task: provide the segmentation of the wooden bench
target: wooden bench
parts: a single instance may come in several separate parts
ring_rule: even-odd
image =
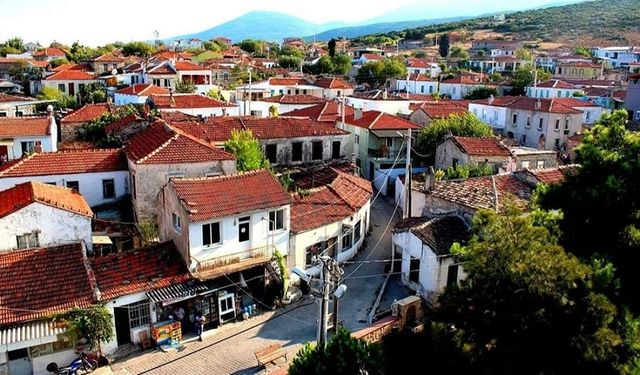
[[[266,365],[273,362],[277,359],[283,357],[285,358],[285,361],[288,360],[286,351],[282,349],[282,344],[274,344],[255,352],[256,358],[260,366],[266,367]]]

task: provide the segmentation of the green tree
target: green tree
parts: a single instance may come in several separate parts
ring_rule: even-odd
[[[334,72],[335,68],[332,58],[328,56],[322,56],[315,65],[315,68],[317,72],[316,74],[331,74]]]
[[[384,59],[377,61],[370,61],[362,65],[358,72],[355,80],[359,83],[368,83],[373,86],[378,86],[384,83],[389,78],[401,78],[406,77],[407,73],[406,65],[402,61],[395,59]]]
[[[329,55],[332,59],[336,54],[336,41],[333,37],[328,43],[328,49]]]
[[[124,106],[117,107],[114,111],[105,113],[96,119],[79,127],[78,132],[78,139],[95,143],[98,148],[107,148],[120,147],[121,143],[117,138],[107,136],[104,127],[109,124],[131,114],[135,114],[144,117],[142,114],[142,107],[129,104]]]
[[[14,37],[7,40],[4,44],[6,46],[14,49],[20,52],[17,53],[23,53],[25,50],[24,43],[22,39],[18,37]]]
[[[283,68],[288,69],[295,68],[299,67],[303,60],[299,57],[291,55],[281,55],[278,60],[279,65]]]
[[[465,97],[465,99],[469,100],[473,100],[484,99],[494,96],[494,97],[498,95],[498,91],[495,87],[491,87],[483,86],[484,87],[479,87],[474,89],[468,93]]]
[[[269,167],[269,161],[265,159],[261,146],[258,140],[254,138],[251,130],[243,130],[239,131],[233,130],[231,134],[231,138],[224,144],[226,151],[235,155],[237,159],[237,171],[249,171]]]
[[[288,373],[291,375],[310,375],[319,374],[345,375],[368,374],[377,374],[382,365],[383,359],[381,348],[378,344],[370,344],[364,341],[352,337],[350,333],[344,329],[340,329],[329,341],[324,349],[311,344],[307,344],[299,351],[289,367]]]
[[[57,59],[53,59],[50,63],[52,68],[55,68],[65,64],[67,64],[70,62],[65,58],[55,58]]]
[[[101,103],[106,102],[106,89],[104,84],[100,82],[93,82],[83,86],[79,92],[79,98],[80,104],[97,103]]]
[[[508,206],[502,215],[490,210],[480,210],[473,219],[472,230],[473,235],[467,246],[454,245],[452,251],[464,265],[466,277],[461,286],[449,288],[441,297],[435,320],[448,326],[458,349],[463,352],[475,369],[474,373],[509,374],[553,374],[570,373],[593,374],[612,374],[635,359],[622,353],[633,353],[635,349],[625,347],[625,341],[638,342],[638,334],[620,328],[620,316],[616,307],[602,291],[603,287],[594,276],[594,270],[558,245],[545,227],[535,225],[531,215],[525,215],[513,206]]]
[[[178,93],[194,93],[196,92],[196,88],[195,84],[191,81],[189,80],[185,81],[183,80],[178,80],[180,81],[176,81],[176,85],[175,90]]]
[[[334,70],[333,73],[337,75],[346,75],[352,67],[352,62],[351,58],[347,55],[343,54],[337,54],[333,59]]]
[[[525,48],[519,48],[515,51],[516,57],[517,58],[523,60],[531,61],[532,59],[532,54],[530,50]]]
[[[41,100],[51,100],[55,101],[54,107],[61,108],[75,108],[77,105],[75,99],[72,97],[63,93],[56,88],[48,87],[43,87],[37,97]]]
[[[583,46],[576,46],[573,52],[577,55],[583,56],[587,58],[589,58],[593,57],[593,53],[591,49],[589,47]]]
[[[524,95],[526,92],[526,87],[533,85],[535,77],[535,72],[533,67],[529,65],[523,66],[517,69],[514,75],[512,84],[513,88],[511,92],[512,95]],[[543,82],[549,80],[551,77],[551,73],[545,70],[541,69],[537,69],[537,82]]]
[[[470,56],[468,51],[460,47],[456,46],[451,49],[451,51],[450,56],[453,58],[457,58],[463,60],[467,60],[471,57]]]
[[[239,45],[241,49],[249,53],[255,53],[261,51],[262,47],[262,42],[257,40],[251,39],[247,39],[242,41]]]
[[[124,55],[129,56],[149,57],[155,50],[154,46],[145,42],[139,41],[135,41],[124,44],[122,47],[122,51]]]
[[[282,55],[289,56],[293,56],[302,59],[304,56],[304,52],[299,49],[299,48],[292,46],[284,46],[280,51],[279,53],[282,57]]]
[[[87,345],[91,350],[97,350],[101,355],[101,343],[106,343],[114,338],[114,333],[112,321],[113,317],[105,305],[94,305],[83,309],[75,308],[67,313],[58,315],[54,317],[53,321],[67,326],[67,333],[74,343],[78,339],[85,338]]]
[[[465,179],[471,177],[476,177],[492,175],[494,174],[494,170],[492,164],[472,164],[463,166],[461,165],[457,165],[454,167],[448,167],[443,176],[447,179]]]
[[[219,100],[221,99],[221,95],[220,90],[216,88],[213,88],[209,90],[206,95],[210,98],[214,99]]]
[[[640,133],[630,131],[625,127],[629,116],[623,109],[604,116],[594,127],[586,132],[583,142],[576,150],[576,160],[581,166],[576,173],[568,175],[563,183],[550,186],[548,190],[541,195],[540,204],[546,208],[560,209],[563,213],[563,219],[559,222],[563,233],[562,244],[571,252],[586,259],[595,254],[603,254],[613,261],[622,281],[622,298],[638,312],[640,305],[636,295],[637,269],[640,264],[640,161]]]
[[[443,142],[448,132],[455,136],[478,137],[485,137],[492,136],[493,133],[490,127],[478,119],[473,114],[467,113],[463,115],[453,115],[445,119],[437,119],[429,123],[429,125],[421,129],[418,134],[416,149],[418,153],[428,156],[427,162],[433,162],[435,159],[435,153],[437,146]]]
[[[89,61],[97,55],[96,51],[89,47],[81,45],[77,41],[72,44],[70,49],[67,53],[67,59],[76,63],[85,62]]]
[[[440,39],[439,44],[439,48],[438,48],[440,56],[444,58],[445,58],[449,55],[450,45],[449,34],[443,34]]]

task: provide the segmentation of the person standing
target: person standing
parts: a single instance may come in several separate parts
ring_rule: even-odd
[[[196,315],[195,320],[196,332],[198,336],[199,341],[202,342],[202,335],[204,327],[205,320],[200,311]]]

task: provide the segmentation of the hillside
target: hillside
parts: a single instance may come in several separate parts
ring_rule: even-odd
[[[518,12],[507,14],[505,20],[497,22],[488,17],[475,18],[462,21],[376,34],[372,36],[384,35],[394,38],[405,38],[415,39],[434,32],[444,32],[462,28],[469,30],[493,30],[500,33],[505,37],[517,40],[530,40],[555,41],[571,45],[594,45],[605,46],[627,44],[640,44],[640,34],[636,31],[640,21],[640,0],[597,0],[575,4]]]

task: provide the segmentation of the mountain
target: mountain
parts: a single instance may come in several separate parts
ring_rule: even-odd
[[[171,38],[169,40],[192,38],[197,38],[203,40],[208,40],[220,36],[225,36],[231,38],[235,43],[246,39],[257,38],[268,41],[279,42],[285,37],[301,37],[323,31],[338,26],[344,25],[344,23],[338,23],[334,22],[323,25],[318,25],[293,16],[275,12],[257,11],[252,11],[234,19],[209,29],[196,33],[183,35]]]
[[[592,46],[631,45],[640,45],[640,36],[637,32],[637,26],[640,21],[640,0],[595,0],[566,5],[508,13],[504,21],[496,21],[488,17],[481,17],[437,25],[425,26],[403,30],[372,34],[376,36],[381,35],[398,38],[421,38],[430,33],[443,32],[464,28],[468,30],[492,30],[505,36],[517,40],[559,42],[573,46],[582,45]]]

